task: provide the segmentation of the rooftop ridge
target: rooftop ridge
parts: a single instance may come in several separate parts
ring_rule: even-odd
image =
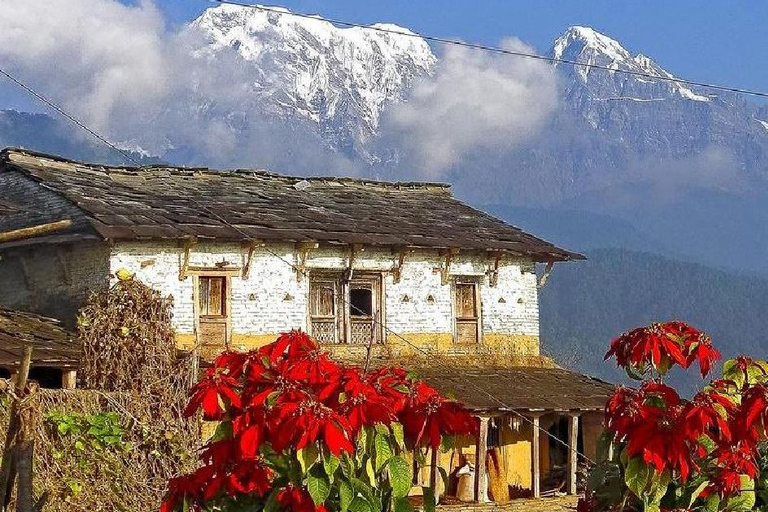
[[[184,173],[200,173],[219,176],[230,175],[252,175],[275,179],[283,180],[292,185],[303,181],[321,183],[355,184],[389,188],[424,189],[436,189],[442,191],[450,191],[451,184],[443,182],[413,181],[390,181],[348,176],[296,176],[283,174],[264,169],[250,168],[215,169],[207,167],[201,167],[165,164],[152,164],[140,166],[125,166],[106,164],[95,164],[19,147],[6,147],[0,151],[0,160],[13,165],[11,155],[16,154],[58,162],[71,164],[94,170],[100,170],[107,173],[117,173],[136,174],[142,171],[150,170]]]

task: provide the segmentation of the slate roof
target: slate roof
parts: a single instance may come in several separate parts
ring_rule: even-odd
[[[74,335],[63,329],[57,320],[29,313],[6,309],[0,307],[0,366],[10,370],[16,368],[21,362],[24,346],[32,346],[32,366],[47,366],[59,368],[77,368],[80,351],[75,339]]]
[[[418,378],[422,379],[432,386],[464,403],[469,409],[490,411],[517,410],[559,410],[568,411],[603,410],[609,396],[613,393],[614,385],[598,379],[559,368],[510,367],[502,368],[447,368],[442,366],[420,368],[416,372]]]
[[[539,261],[582,259],[581,255],[566,251],[463,203],[452,196],[448,185],[436,183],[392,183],[349,178],[289,177],[258,170],[217,171],[208,169],[155,166],[136,168],[112,167],[83,163],[20,149],[7,149],[0,152],[0,169],[15,169],[66,198],[84,213],[93,229],[88,232],[109,240],[151,240],[196,238],[223,241],[261,240],[436,248],[455,248],[477,250],[497,250]]]

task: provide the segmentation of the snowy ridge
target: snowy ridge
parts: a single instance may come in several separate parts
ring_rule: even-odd
[[[554,42],[551,52],[552,57],[559,59],[565,59],[578,62],[583,64],[607,67],[611,69],[637,72],[665,78],[675,78],[672,74],[663,69],[650,58],[642,54],[638,54],[634,56],[617,41],[588,27],[578,26],[572,26]],[[710,101],[709,97],[697,93],[684,84],[668,81],[656,81],[646,78],[612,73],[614,81],[632,81],[642,84],[663,84],[672,93],[688,100],[704,102]],[[574,71],[582,83],[587,84],[594,69],[584,66],[574,66]]]
[[[322,19],[311,19],[233,5],[221,5],[205,11],[192,25],[203,33],[208,41],[207,51],[211,56],[225,49],[233,49],[258,71],[254,90],[262,97],[272,98],[274,104],[289,114],[296,114],[333,131],[358,130],[358,136],[365,138],[375,133],[382,110],[389,101],[399,101],[414,79],[430,73],[437,61],[427,43],[407,29],[391,24],[377,24],[371,26],[404,33],[400,35],[354,27],[341,29]],[[288,13],[284,8],[269,8]]]

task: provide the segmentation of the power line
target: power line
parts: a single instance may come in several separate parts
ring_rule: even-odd
[[[52,101],[18,79],[0,67],[0,73],[12,82],[23,89],[31,95],[45,104],[74,124],[110,148],[118,153],[129,162],[137,166],[141,165],[138,161],[125,151],[119,148],[104,137],[67,112]]]
[[[596,69],[657,80],[752,96],[768,98],[768,92],[759,91],[690,80],[668,76],[662,76],[631,70],[615,69],[604,65],[584,63],[569,59],[551,57],[502,48],[496,46],[465,42],[436,36],[426,35],[411,31],[405,32],[378,26],[365,25],[331,18],[279,9],[258,5],[244,3],[233,0],[209,0],[221,4],[226,4],[250,8],[282,15],[286,15],[319,21],[323,21],[342,26],[361,28],[373,31],[421,39],[447,45],[459,46],[493,53],[577,66],[590,69]]]

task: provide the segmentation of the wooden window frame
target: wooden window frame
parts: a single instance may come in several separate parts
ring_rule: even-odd
[[[336,284],[338,296],[335,306],[337,331],[335,345],[360,345],[364,343],[352,343],[352,319],[353,315],[351,311],[351,291],[356,282],[371,282],[372,288],[373,312],[375,316],[374,335],[374,343],[382,343],[386,340],[384,325],[386,316],[385,305],[385,281],[383,272],[355,272],[350,280],[344,280],[342,271],[320,270],[311,272],[308,281],[307,293],[309,298],[307,306],[307,320],[308,330],[312,336],[312,328],[312,292],[311,288],[313,282],[328,282],[332,281]]]
[[[453,281],[451,285],[451,297],[453,324],[453,338],[455,344],[466,345],[474,345],[482,343],[482,305],[480,289],[481,283],[481,278],[474,276],[457,276]],[[475,311],[476,309],[475,317],[459,317],[458,313],[457,294],[457,288],[461,285],[472,285],[474,289]],[[463,321],[472,321],[476,322],[476,340],[473,342],[459,341],[459,324]]]
[[[343,330],[342,325],[340,302],[342,292],[340,285],[340,276],[335,276],[331,274],[311,274],[308,280],[308,306],[307,319],[308,331],[312,337],[314,334],[313,323],[316,319],[325,320],[333,319],[334,323],[334,341],[329,344],[339,344]],[[330,317],[323,315],[314,315],[312,310],[313,306],[312,301],[313,300],[312,287],[314,283],[332,283],[334,288],[334,314]],[[328,341],[322,343],[328,344]]]

